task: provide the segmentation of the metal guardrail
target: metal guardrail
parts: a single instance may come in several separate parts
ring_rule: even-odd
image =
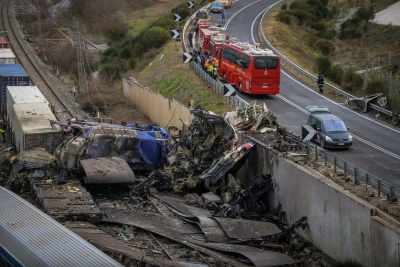
[[[324,165],[326,166],[328,162],[333,165],[334,173],[343,173],[344,179],[350,178],[354,179],[354,184],[356,180],[361,181],[365,183],[366,190],[368,190],[368,185],[378,190],[378,198],[383,194],[388,195],[390,203],[394,203],[393,202],[395,198],[400,199],[400,189],[397,188],[382,180],[362,169],[356,166],[333,154],[317,145],[310,142],[303,142],[301,138],[292,132],[284,131],[284,138],[292,144],[294,143],[303,148],[308,148],[309,158],[315,158],[317,161],[319,158],[324,160]]]
[[[190,66],[198,76],[199,76],[217,93],[223,96],[224,96],[224,87],[221,83],[214,79],[206,72],[202,69],[200,65],[195,63],[196,62],[189,62]],[[181,39],[182,39],[182,44],[183,50],[184,52],[188,52],[185,42],[185,33],[189,25],[192,23],[196,16],[197,10],[187,21],[184,26]],[[228,102],[238,107],[244,107],[247,105],[241,98],[234,96],[232,97],[226,97],[228,98]],[[208,8],[213,3],[210,3],[203,7],[204,8]]]
[[[378,197],[382,194],[387,194],[391,204],[395,198],[400,199],[400,189],[394,187],[362,169],[357,167],[354,165],[318,146],[309,142],[303,142],[301,137],[291,132],[284,131],[284,137],[292,144],[294,143],[303,148],[308,148],[310,157],[315,157],[317,160],[319,156],[324,159],[324,163],[326,166],[328,162],[333,165],[334,172],[343,171],[345,178],[347,174],[352,175],[355,181],[357,179],[365,183],[366,191],[369,185],[370,186],[378,190]],[[194,62],[189,62],[191,68],[216,92],[223,95],[224,91],[223,85],[208,75],[199,65]],[[317,80],[317,77],[299,67],[285,57],[270,44],[263,31],[261,31],[264,39],[271,49],[292,67],[312,79]],[[197,12],[195,12],[188,20],[184,26],[183,30],[182,45],[184,52],[188,52],[184,40],[185,32],[190,24],[195,18]],[[264,14],[260,22],[260,26],[261,28],[266,15],[272,8],[287,0],[281,0],[269,7]],[[240,107],[246,107],[247,104],[237,97],[233,97],[232,100],[233,104]],[[340,89],[326,83],[330,88],[343,95],[348,97],[352,97],[352,95]],[[391,116],[392,112],[375,105],[370,105],[371,108]],[[212,4],[208,4],[206,7]]]
[[[264,13],[260,21],[259,27],[260,27],[263,38],[266,43],[272,51],[280,57],[283,62],[291,67],[295,70],[304,75],[308,78],[317,81],[318,78],[312,74],[303,69],[291,61],[278,51],[268,40],[263,30],[263,29],[262,25],[265,19],[266,14],[271,11],[274,7],[288,0],[280,0],[267,8]],[[325,83],[325,86],[333,90],[337,93],[349,98],[354,96],[328,83]],[[387,115],[392,116],[392,112],[376,105],[373,104],[369,104],[370,108]],[[399,117],[400,119],[400,114]]]
[[[194,62],[190,62],[189,64],[194,71],[196,75],[200,76],[212,89],[215,92],[221,95],[222,96],[224,96],[224,85],[218,81],[214,79],[206,72],[202,69],[200,65]],[[247,104],[241,99],[235,96],[231,97],[225,97],[228,98],[228,102],[231,103],[237,107],[246,107]]]

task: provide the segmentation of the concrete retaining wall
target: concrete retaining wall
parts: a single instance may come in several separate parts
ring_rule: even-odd
[[[191,120],[193,117],[188,108],[174,99],[171,100],[159,94],[154,92],[131,78],[123,78],[123,89],[124,95],[132,101],[136,105],[137,109],[148,116],[151,121],[162,127],[170,126],[173,125],[179,127],[182,123],[180,119],[185,122]]]
[[[274,193],[268,203],[271,210],[281,210],[286,212],[287,223],[291,224],[306,215],[309,229],[297,231],[303,236],[333,258],[337,260],[352,259],[362,263],[365,267],[390,266],[400,266],[399,256],[400,250],[400,228],[396,221],[384,218],[376,208],[365,201],[361,200],[323,176],[313,171],[299,165],[284,157],[262,144],[258,144],[255,151],[250,156],[245,166],[238,172],[237,176],[242,177],[246,180],[258,174],[272,174],[274,182]]]

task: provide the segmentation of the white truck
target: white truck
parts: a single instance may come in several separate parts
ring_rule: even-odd
[[[37,149],[41,147],[52,153],[61,143],[63,140],[63,134],[61,128],[57,125],[51,126],[50,120],[56,120],[56,118],[49,107],[47,103],[17,103],[13,105],[13,121],[11,131],[12,129],[12,139],[18,153],[22,151],[37,147]]]

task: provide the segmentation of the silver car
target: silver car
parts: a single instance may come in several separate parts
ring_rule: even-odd
[[[210,10],[211,13],[222,13],[224,9],[224,3],[216,2],[214,2],[211,7]]]

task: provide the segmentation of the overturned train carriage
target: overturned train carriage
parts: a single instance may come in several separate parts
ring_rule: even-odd
[[[79,171],[84,169],[87,183],[110,183],[133,182],[134,178],[133,170],[143,170],[148,171],[156,169],[166,163],[168,133],[161,128],[150,125],[146,128],[129,127],[117,125],[97,123],[89,123],[75,122],[70,127],[71,135],[63,142],[62,146],[58,149],[57,153],[60,164],[66,169],[70,171]]]

